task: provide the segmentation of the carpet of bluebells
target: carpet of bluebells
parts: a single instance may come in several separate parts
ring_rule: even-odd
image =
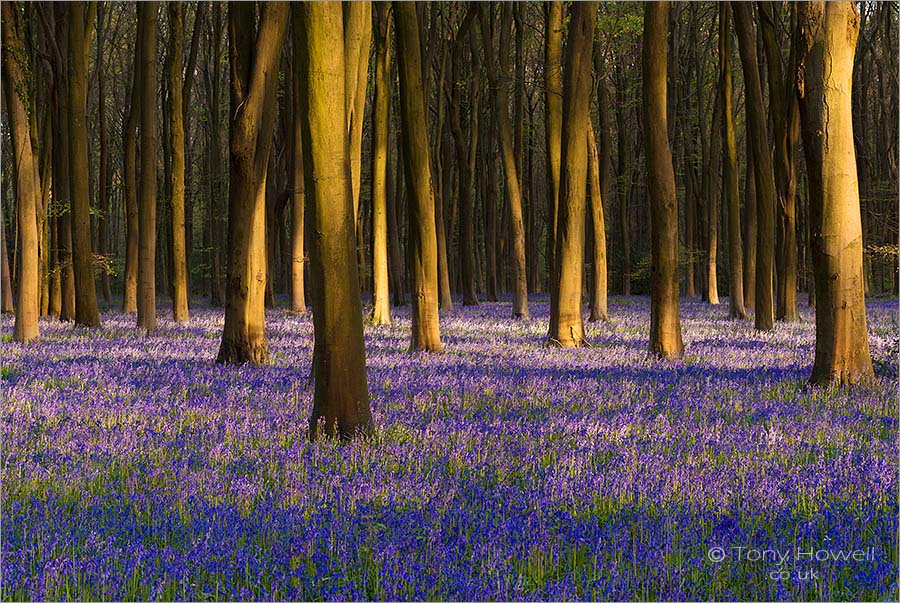
[[[544,347],[548,313],[546,298],[532,299],[532,320],[511,320],[509,301],[451,310],[440,318],[445,355],[409,355],[409,309],[395,308],[392,327],[366,326],[368,379],[376,431],[371,439],[347,444],[308,441],[312,320],[275,309],[267,314],[271,364],[263,368],[215,365],[223,317],[221,310],[194,307],[190,326],[176,326],[162,305],[160,328],[152,337],[139,336],[132,317],[106,311],[99,331],[42,319],[40,342],[25,346],[10,342],[12,317],[2,318],[2,599],[171,600],[473,600],[661,600],[897,600],[898,510],[897,301],[870,301],[868,315],[877,383],[844,391],[807,388],[814,350],[813,311],[802,308],[802,321],[757,334],[750,323],[727,320],[728,307],[682,301],[685,359],[669,363],[645,358],[649,318],[648,298],[611,298],[611,323],[587,326],[593,347],[568,351]]]

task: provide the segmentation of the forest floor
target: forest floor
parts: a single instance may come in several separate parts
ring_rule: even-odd
[[[133,317],[104,312],[102,329],[89,331],[42,319],[40,342],[22,347],[5,338],[2,347],[2,599],[316,600],[321,599],[542,599],[897,600],[898,506],[897,301],[869,301],[868,319],[877,383],[844,391],[807,388],[814,351],[814,313],[803,306],[801,323],[778,325],[773,333],[756,333],[751,322],[727,320],[727,300],[715,308],[694,300],[681,302],[686,357],[677,363],[646,359],[650,301],[644,297],[610,299],[611,323],[587,325],[594,347],[567,351],[544,347],[548,316],[547,297],[535,297],[530,321],[513,321],[508,300],[442,313],[443,355],[409,355],[409,309],[395,307],[393,327],[366,327],[368,380],[376,431],[373,438],[343,446],[331,441],[307,442],[312,321],[274,309],[266,317],[272,364],[262,368],[215,365],[223,318],[221,310],[194,307],[190,326],[175,326],[163,304],[158,334],[138,337]],[[2,317],[3,332],[11,333],[12,317]]]

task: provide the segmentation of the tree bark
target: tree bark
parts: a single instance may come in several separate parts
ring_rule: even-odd
[[[4,2],[2,6],[2,41],[4,48],[2,57],[3,82],[14,156],[13,166],[18,226],[18,245],[21,251],[18,274],[14,332],[13,337],[15,341],[26,343],[39,337],[39,271],[37,217],[37,205],[39,198],[39,183],[35,181],[34,162],[27,114],[23,97],[28,89],[25,76],[28,72],[27,57],[22,40],[21,25],[11,2]],[[8,265],[6,273],[8,279]]]
[[[392,23],[392,16],[389,2],[376,2],[374,7],[375,17],[375,94],[373,110],[373,130],[372,173],[373,183],[372,198],[373,202],[372,227],[373,308],[371,318],[372,323],[378,325],[390,325],[390,293],[388,267],[387,216],[388,194],[388,166],[390,154],[390,139],[391,63],[390,46]]]
[[[0,247],[2,247],[2,285],[0,285],[2,289],[2,304],[0,304],[0,312],[6,314],[15,312],[13,301],[12,290],[12,284],[10,275],[8,249],[5,231],[5,220],[0,219]]]
[[[729,265],[729,310],[731,318],[746,319],[748,315],[744,307],[742,244],[741,239],[740,204],[738,176],[737,147],[733,111],[732,66],[732,38],[729,25],[730,17],[730,5],[724,2],[719,5],[719,82],[722,98],[722,138],[725,144],[724,163],[724,205],[727,209]]]
[[[746,144],[746,160],[744,206],[744,219],[743,223],[744,233],[744,268],[743,275],[744,303],[746,309],[753,310],[755,305],[756,261],[757,235],[756,178],[749,132],[745,134]]]
[[[303,127],[301,77],[294,68],[290,75],[292,88],[291,95],[292,122],[290,135],[291,153],[290,167],[291,211],[292,218],[291,227],[291,312],[298,314],[306,314],[305,279],[304,223],[305,219],[305,191],[303,153]],[[301,11],[297,8],[291,7],[292,56],[294,64],[299,65],[302,59],[303,38],[301,29],[303,25]]]
[[[756,187],[757,213],[757,226],[755,308],[755,329],[765,331],[774,329],[774,311],[773,288],[775,234],[774,230],[775,202],[775,187],[771,156],[768,149],[768,134],[756,50],[756,42],[751,13],[751,5],[733,1],[732,6],[745,82],[748,130],[752,149]]]
[[[853,63],[859,28],[859,15],[853,2],[820,2],[808,2],[799,10],[797,29],[799,59],[796,82],[802,119],[803,139],[809,177],[812,225],[812,242],[817,306],[816,315],[816,354],[810,382],[819,385],[846,385],[869,380],[874,377],[867,333],[862,254],[862,234],[855,152],[853,143],[852,84]]]
[[[649,2],[644,5],[644,27],[642,61],[644,128],[651,215],[651,318],[649,353],[664,358],[679,358],[684,355],[679,314],[678,269],[678,212],[673,165],[668,140],[667,113],[667,31],[669,6],[667,2]]]
[[[425,106],[422,90],[421,45],[414,4],[396,1],[393,5],[396,21],[400,83],[401,130],[404,150],[403,154],[409,203],[409,263],[414,279],[415,294],[413,298],[411,350],[442,352],[438,316],[438,291],[437,246],[434,215],[434,195],[430,156],[426,126]]]
[[[512,243],[509,247],[512,254],[513,272],[513,318],[528,318],[529,314],[528,308],[524,226],[520,183],[516,162],[512,126],[508,111],[509,102],[508,59],[509,54],[513,6],[505,2],[502,7],[502,20],[500,36],[499,69],[496,63],[487,9],[480,5],[480,43],[484,50],[486,69],[491,86],[495,90],[494,107],[497,118],[508,198]]]
[[[589,130],[588,165],[590,185],[591,219],[593,238],[591,309],[589,322],[608,321],[608,287],[606,230],[603,203],[605,197],[602,192],[603,188],[601,167],[603,163],[598,150],[593,129]]]
[[[122,313],[137,313],[138,247],[138,236],[137,167],[137,134],[141,113],[140,105],[141,99],[142,62],[141,58],[143,21],[139,18],[137,25],[138,32],[134,55],[133,70],[133,78],[129,111],[125,125],[123,156],[123,189],[126,217],[126,246]],[[136,5],[136,11],[140,13],[140,7]]]
[[[592,128],[590,118],[590,103],[592,56],[591,49],[598,2],[582,2],[574,5],[566,49],[564,76],[561,167],[558,215],[558,229],[556,235],[556,262],[550,294],[550,320],[548,344],[561,347],[577,347],[585,344],[582,305],[586,193],[588,158],[588,131]]]
[[[86,17],[84,3],[79,1],[68,6],[68,43],[69,65],[68,83],[69,133],[70,188],[71,198],[74,282],[75,290],[75,324],[92,327],[100,325],[99,311],[97,302],[91,243],[90,196],[88,190],[90,175],[88,164],[87,101],[88,84],[87,77],[88,52],[90,44],[90,31],[86,31]],[[93,25],[93,10],[97,10],[95,3],[88,17],[88,24]]]
[[[138,205],[138,271],[137,294],[137,326],[146,331],[153,331],[157,325],[156,308],[157,181],[157,146],[156,59],[158,3],[152,0],[138,6],[141,31],[139,42],[142,46],[139,90],[140,98],[140,185]]]
[[[106,107],[105,40],[106,34],[105,3],[97,3],[97,49],[96,70],[98,97],[99,157],[98,191],[99,203],[99,214],[97,220],[98,253],[105,257],[109,252],[109,221],[110,207],[109,198],[111,186],[111,175],[109,161]],[[104,300],[108,304],[111,300],[111,294],[109,272],[104,268],[101,272],[101,288]]]
[[[219,363],[251,363],[259,365],[268,361],[264,305],[267,274],[266,247],[266,185],[275,119],[275,106],[281,48],[288,17],[288,5],[282,1],[261,4],[258,29],[253,26],[256,7],[250,3],[234,3],[229,6],[229,35],[231,80],[230,169],[227,282],[223,336],[217,359]]]
[[[546,159],[548,179],[547,208],[548,212],[547,259],[547,271],[551,278],[555,269],[556,237],[558,220],[559,193],[561,166],[562,109],[563,97],[562,54],[563,29],[564,27],[563,2],[556,0],[544,2],[545,37],[544,44],[544,74]]]
[[[173,317],[176,322],[180,323],[189,321],[187,266],[187,256],[185,234],[185,143],[182,64],[183,5],[176,3],[168,3],[170,37],[169,54],[169,121],[171,153],[171,179],[170,183],[172,222],[172,243]]]
[[[311,440],[322,434],[347,439],[370,430],[372,425],[368,399],[362,319],[354,239],[355,234],[344,89],[342,85],[344,68],[343,27],[340,4],[334,3],[298,3],[291,6],[299,35],[300,53],[297,72],[300,82],[305,184],[310,200],[307,224],[310,234],[311,269],[315,341],[313,361],[315,389],[310,427]]]

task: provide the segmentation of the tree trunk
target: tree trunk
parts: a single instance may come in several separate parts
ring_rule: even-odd
[[[862,235],[856,162],[853,140],[852,89],[852,71],[860,17],[852,2],[809,2],[800,9],[796,32],[799,44],[797,90],[802,114],[804,145],[808,171],[812,221],[812,241],[817,305],[815,361],[810,382],[819,385],[837,384],[846,385],[874,378],[867,333],[862,258]]]
[[[740,205],[736,137],[733,113],[732,66],[732,35],[729,27],[730,15],[730,5],[724,2],[719,5],[719,82],[722,98],[722,137],[725,143],[724,164],[724,204],[728,213],[729,289],[729,309],[731,318],[744,319],[748,318],[744,305],[743,276],[743,264],[741,238]]]
[[[373,110],[373,126],[372,177],[373,181],[372,200],[373,204],[372,221],[373,244],[372,248],[373,286],[373,309],[371,317],[372,323],[378,325],[390,325],[390,295],[388,265],[387,218],[388,190],[387,181],[390,152],[390,139],[391,63],[390,46],[392,23],[390,4],[377,1],[374,8],[376,17],[375,36],[375,94]]]
[[[173,317],[176,322],[180,323],[189,321],[185,232],[185,143],[182,68],[183,5],[169,2],[168,6],[170,42],[168,52],[169,108],[169,136],[171,163],[170,184],[171,204]]]
[[[529,318],[528,306],[525,248],[525,238],[520,183],[516,163],[512,126],[508,111],[509,101],[508,62],[513,6],[505,2],[502,7],[502,20],[500,36],[499,67],[495,64],[495,55],[487,10],[480,4],[480,22],[481,44],[484,49],[486,69],[491,86],[495,91],[494,105],[499,131],[509,205],[509,218],[511,225],[512,245],[509,245],[512,255],[514,285],[513,290],[513,318]]]
[[[434,215],[435,206],[430,156],[426,126],[425,104],[422,92],[421,46],[414,4],[395,1],[393,8],[396,19],[400,83],[401,127],[407,190],[409,197],[409,264],[414,276],[415,294],[413,298],[411,349],[438,352],[443,350],[440,338],[438,315],[438,291],[437,246]]]
[[[5,231],[5,219],[0,219],[0,247],[2,247],[2,284],[0,284],[0,289],[2,289],[2,305],[0,305],[0,312],[6,314],[15,312],[13,301],[12,290],[12,284],[10,275],[8,249]]]
[[[156,292],[157,184],[157,146],[156,59],[158,3],[151,0],[138,6],[141,31],[139,42],[141,46],[140,113],[140,190],[138,206],[138,274],[137,297],[137,326],[147,332],[156,329]]]
[[[141,32],[144,23],[138,18],[137,27],[138,31],[134,54],[132,87],[129,111],[125,125],[123,157],[123,183],[126,217],[126,247],[122,313],[137,313],[138,248],[138,238],[137,165],[137,134],[141,113],[140,105],[141,99],[142,62],[141,57],[143,36]],[[140,13],[140,7],[136,6],[137,12]]]
[[[303,129],[301,78],[294,67],[290,72],[291,87],[291,108],[292,116],[290,138],[290,155],[291,224],[291,311],[296,314],[305,314],[307,310],[305,292],[305,253],[304,249],[305,209],[305,190],[302,135]],[[291,9],[292,58],[295,65],[299,65],[302,59],[302,51],[303,38],[301,34],[302,21],[298,7]]]
[[[27,114],[22,96],[27,89],[25,74],[28,65],[23,63],[27,57],[22,40],[22,33],[15,7],[9,2],[2,4],[2,39],[4,50],[2,57],[3,83],[14,156],[13,166],[18,226],[18,243],[21,253],[19,264],[15,313],[14,340],[25,344],[39,336],[39,272],[37,218],[37,205],[39,198],[39,183],[35,181],[34,162]]]
[[[548,213],[547,256],[547,270],[552,282],[555,265],[556,238],[558,219],[559,193],[561,167],[560,160],[561,151],[563,86],[562,65],[562,46],[564,22],[564,5],[562,1],[552,0],[544,3],[545,50],[544,63],[545,124],[548,181],[547,206]]]
[[[747,121],[752,150],[756,183],[757,219],[755,329],[765,331],[774,329],[774,304],[773,297],[775,192],[774,175],[771,156],[768,147],[768,133],[757,58],[756,42],[751,13],[751,5],[733,1],[732,6],[746,88]]]
[[[99,164],[98,184],[99,192],[99,214],[97,219],[98,241],[97,252],[104,257],[110,252],[108,239],[110,206],[109,199],[111,184],[111,175],[109,163],[106,108],[105,69],[105,37],[106,32],[105,3],[97,3],[97,49],[96,72],[98,87]],[[108,304],[111,300],[111,294],[109,272],[104,268],[101,272],[101,288],[104,300]]]
[[[706,274],[707,293],[706,298],[711,305],[719,305],[717,274],[718,226],[719,218],[719,206],[721,191],[720,169],[722,160],[720,119],[722,110],[721,88],[717,86],[714,108],[710,128],[710,143],[706,169],[708,170],[707,188],[704,192],[707,214],[706,247],[707,251]]]
[[[73,260],[75,295],[75,324],[92,327],[100,325],[99,311],[97,303],[91,244],[91,229],[89,184],[90,176],[88,165],[87,102],[88,83],[87,78],[88,51],[91,36],[86,32],[84,2],[73,2],[68,8],[68,37],[69,71],[68,75],[69,139],[70,183],[73,250]],[[88,21],[93,26],[93,18]]]
[[[250,3],[234,3],[229,6],[229,31],[231,79],[230,169],[227,284],[225,306],[225,324],[217,362],[265,364],[268,360],[268,348],[266,339],[264,303],[267,273],[266,249],[266,184],[275,120],[276,89],[281,48],[288,17],[288,5],[282,1],[261,4],[258,29],[253,26],[256,7]]]
[[[397,155],[398,159],[395,165],[388,167],[388,184],[387,217],[390,289],[392,293],[393,305],[401,306],[406,304],[406,265],[404,261],[400,241],[400,223],[398,217],[398,208],[401,202],[403,186],[403,179],[400,174],[404,164],[402,148],[398,139],[397,148]],[[389,140],[394,138],[389,128]]]
[[[649,350],[651,354],[664,358],[679,358],[684,354],[679,316],[678,267],[678,213],[673,164],[668,142],[667,111],[667,30],[669,6],[667,2],[652,2],[644,4],[644,24],[642,64],[645,147],[650,198],[651,220],[651,319]]]
[[[588,165],[590,181],[591,219],[593,238],[592,281],[590,322],[609,321],[607,295],[608,291],[606,233],[605,218],[603,204],[604,199],[601,173],[602,160],[599,153],[593,130],[588,131],[589,141]]]
[[[348,141],[342,75],[344,70],[343,29],[340,4],[334,3],[298,3],[291,6],[293,27],[300,47],[300,55],[296,72],[300,80],[302,128],[303,135],[305,187],[310,197],[307,225],[310,231],[311,275],[313,283],[313,312],[315,339],[313,361],[315,388],[309,438],[314,439],[321,433],[346,439],[371,430],[371,416],[368,399],[362,319],[354,238],[355,234]]]
[[[595,1],[574,4],[566,49],[564,77],[560,188],[559,192],[558,225],[556,236],[556,268],[551,282],[549,344],[561,347],[577,347],[585,344],[581,301],[583,288],[582,273],[584,257],[585,212],[588,157],[588,132],[591,128],[590,103],[592,57],[591,53],[594,24],[598,5]]]
[[[744,302],[745,308],[751,310],[755,308],[756,260],[757,238],[756,178],[749,132],[745,135],[746,143],[746,161],[743,229],[744,227],[744,267],[743,276]]]

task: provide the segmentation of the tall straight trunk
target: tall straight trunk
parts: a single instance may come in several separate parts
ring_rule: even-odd
[[[415,7],[412,3],[396,2],[392,4],[396,19],[400,85],[401,130],[407,190],[409,197],[409,266],[413,273],[415,293],[413,297],[411,349],[438,352],[443,350],[439,332],[437,249],[434,214],[435,207],[430,155],[426,125],[425,103],[422,91],[421,45]]]
[[[720,169],[722,160],[720,119],[722,111],[722,103],[721,90],[717,85],[717,90],[710,128],[710,148],[707,166],[708,173],[707,188],[705,192],[705,198],[707,214],[707,227],[706,238],[707,260],[706,265],[707,301],[712,305],[719,305],[717,267],[718,237],[719,207],[721,190]]]
[[[137,313],[138,253],[138,238],[137,165],[137,134],[141,113],[140,105],[141,101],[140,87],[142,76],[142,63],[141,59],[143,22],[138,18],[137,27],[138,31],[133,63],[133,78],[129,110],[125,124],[123,156],[123,194],[125,203],[126,223],[126,244],[123,301],[122,313]],[[136,5],[136,11],[140,12],[140,7]]]
[[[483,150],[481,154],[482,166],[479,172],[484,203],[484,234],[486,281],[486,292],[489,301],[497,301],[499,289],[497,263],[497,208],[496,189],[490,174],[495,174],[496,162],[494,151],[494,145],[496,129],[496,119],[489,119],[489,128],[485,130],[487,134],[481,145]]]
[[[2,247],[2,283],[0,283],[0,289],[2,289],[2,303],[0,303],[0,312],[5,313],[14,313],[14,308],[12,292],[12,283],[10,275],[8,249],[5,231],[5,220],[0,218],[0,247]]]
[[[229,40],[231,79],[230,168],[227,281],[224,330],[216,362],[265,364],[268,360],[264,306],[267,274],[266,247],[266,183],[275,122],[276,90],[281,49],[288,18],[288,5],[282,1],[261,4],[258,28],[254,26],[255,5],[248,3],[229,4]]]
[[[479,5],[481,44],[484,50],[486,69],[491,86],[495,91],[494,106],[499,132],[509,208],[508,219],[510,220],[512,243],[509,247],[513,266],[513,318],[528,318],[529,314],[528,308],[524,226],[520,182],[516,164],[512,124],[508,113],[509,99],[508,55],[509,57],[513,5],[505,2],[502,6],[502,19],[500,35],[499,66],[496,64],[488,12],[483,5]]]
[[[309,194],[308,229],[316,235],[309,238],[313,286],[313,312],[315,339],[313,361],[315,388],[309,436],[314,440],[320,433],[347,439],[372,429],[367,387],[361,306],[354,243],[355,231],[347,135],[342,72],[344,67],[343,28],[340,5],[336,3],[298,3],[291,6],[292,24],[301,51],[296,73],[300,80],[304,167],[306,190]]]
[[[722,138],[725,144],[724,163],[724,205],[727,209],[729,268],[729,310],[731,318],[744,319],[748,318],[744,305],[742,245],[741,240],[740,205],[738,174],[737,147],[733,111],[732,66],[732,38],[729,24],[730,20],[730,5],[724,2],[719,5],[719,82],[722,98]]]
[[[606,230],[603,203],[604,199],[601,172],[602,162],[592,127],[588,132],[588,168],[590,183],[591,223],[593,236],[592,247],[592,287],[590,299],[591,312],[589,322],[608,321],[608,300]]]
[[[185,253],[188,300],[190,304],[190,294],[192,290],[193,213],[194,199],[188,186],[192,181],[192,148],[191,144],[194,138],[191,134],[192,96],[193,83],[199,51],[208,5],[204,3],[198,3],[193,24],[190,48],[182,87],[183,117],[184,129],[186,133],[185,196]]]
[[[797,283],[796,183],[795,157],[799,133],[799,118],[797,100],[792,87],[793,69],[789,66],[788,78],[783,75],[781,50],[776,37],[776,28],[780,27],[780,20],[775,17],[776,4],[765,2],[758,2],[761,30],[768,72],[770,121],[773,125],[774,148],[775,208],[777,213],[776,236],[777,283],[776,290],[776,319],[790,322],[799,320],[796,297]],[[795,61],[795,53],[792,48],[791,62]]]
[[[696,297],[695,274],[696,253],[697,209],[693,160],[691,156],[692,146],[690,150],[686,150],[683,164],[685,185],[685,250],[687,257],[685,273],[686,297],[691,298]]]
[[[99,213],[97,220],[97,250],[98,254],[105,256],[110,252],[108,239],[109,229],[111,175],[109,161],[106,106],[105,43],[106,32],[105,3],[97,3],[97,49],[96,70],[98,97],[99,159],[98,189]],[[108,304],[111,300],[111,294],[109,272],[104,269],[101,273],[101,288],[104,301]]]
[[[775,187],[771,156],[768,147],[768,130],[757,58],[756,43],[750,4],[733,1],[732,6],[746,88],[747,121],[752,150],[756,183],[757,219],[755,326],[757,330],[772,330],[774,326],[774,306],[773,293],[775,228]]]
[[[89,184],[87,116],[87,94],[88,90],[87,69],[90,34],[86,31],[84,2],[76,1],[69,6],[68,36],[69,71],[68,75],[69,137],[70,187],[71,201],[74,281],[75,291],[75,324],[94,327],[100,325],[99,311],[97,303],[91,244],[91,229]],[[93,19],[89,18],[88,23],[93,24]]]
[[[644,4],[644,26],[642,60],[642,80],[645,144],[650,198],[651,220],[651,318],[649,350],[651,354],[664,358],[679,358],[684,355],[679,314],[678,269],[678,213],[673,164],[668,141],[667,112],[667,30],[669,6],[667,2],[652,2]]]
[[[137,326],[146,331],[155,330],[157,321],[156,311],[157,177],[157,144],[156,61],[158,2],[150,1],[139,5],[140,37],[141,78],[139,87],[140,101],[140,184],[138,206],[138,271],[137,294]]]
[[[820,385],[836,384],[845,385],[872,379],[873,370],[868,341],[863,276],[862,233],[853,131],[852,98],[852,75],[855,50],[859,29],[859,15],[853,2],[808,2],[799,10],[797,27],[799,71],[797,91],[802,114],[804,147],[808,171],[812,221],[812,242],[817,306],[815,363],[809,382]]]
[[[50,316],[59,317],[62,303],[61,272],[59,260],[59,230],[58,226],[59,222],[59,218],[56,214],[55,199],[51,202],[52,212],[48,212],[47,217],[50,237],[49,252],[49,301],[47,313]],[[57,153],[55,149],[58,145],[54,145],[51,173],[55,166]],[[55,191],[51,194],[55,195]]]
[[[21,25],[13,5],[8,2],[2,4],[2,41],[4,48],[2,60],[3,84],[14,154],[13,168],[17,213],[18,245],[21,251],[18,276],[15,315],[14,340],[25,343],[37,338],[39,334],[39,271],[37,217],[37,205],[39,201],[40,185],[35,180],[34,162],[27,113],[19,91],[28,89],[21,61],[26,55],[22,39]]]
[[[547,203],[548,217],[548,228],[546,254],[547,258],[547,272],[552,276],[555,264],[556,238],[558,219],[561,144],[562,130],[562,101],[563,87],[562,64],[562,46],[564,22],[564,5],[562,1],[553,0],[544,3],[544,26],[545,30],[544,59],[545,129],[548,183]]]
[[[445,121],[444,84],[447,61],[447,45],[442,43],[440,70],[436,94],[437,116],[433,131],[435,136],[432,173],[435,177],[434,189],[435,207],[434,213],[438,260],[438,274],[439,308],[445,310],[453,309],[450,285],[450,272],[448,259],[447,230],[447,222],[444,215],[445,200],[452,196],[453,180],[453,172],[448,160],[447,177],[444,177],[443,157],[449,154],[444,135]],[[423,90],[423,96],[427,99],[431,73],[429,55],[437,42],[428,45],[428,51],[425,55]],[[431,10],[432,16],[436,16],[436,7],[432,5]]]
[[[592,129],[590,118],[590,103],[592,58],[591,53],[594,24],[598,5],[597,1],[574,4],[566,49],[563,94],[562,148],[556,251],[556,265],[550,291],[550,318],[548,343],[561,347],[577,347],[585,344],[582,306],[586,192],[588,159],[588,131]]]
[[[744,269],[743,274],[744,304],[746,308],[751,310],[755,308],[757,231],[756,182],[755,168],[753,164],[753,156],[749,133],[746,133],[746,160],[744,206],[744,219],[743,223],[744,233]]]
[[[631,167],[632,157],[631,147],[629,143],[629,134],[625,121],[625,106],[626,102],[624,89],[625,85],[621,67],[618,63],[615,68],[616,78],[616,113],[617,143],[617,175],[621,184],[617,189],[619,196],[619,214],[620,242],[622,254],[621,274],[623,295],[630,295],[631,278],[630,241],[630,229],[628,205],[628,200],[634,185],[631,176],[632,171]]]
[[[404,261],[400,241],[400,223],[398,217],[398,209],[400,205],[403,188],[403,179],[401,175],[404,163],[402,157],[402,146],[399,142],[399,135],[397,135],[397,160],[394,166],[388,166],[388,179],[387,222],[390,289],[392,293],[392,303],[396,306],[406,305],[406,271],[407,267]],[[389,128],[389,140],[395,139]]]
[[[390,293],[388,267],[388,221],[387,217],[388,193],[388,165],[390,154],[390,139],[391,63],[390,46],[392,23],[390,4],[383,2],[376,2],[374,7],[375,15],[375,94],[373,110],[372,193],[372,225],[373,309],[371,317],[372,323],[378,325],[390,324]]]
[[[182,64],[183,5],[176,3],[168,3],[168,9],[170,34],[168,67],[169,99],[169,120],[171,164],[170,184],[171,202],[173,318],[178,323],[189,321],[187,267],[187,255],[185,235],[185,143]]]
[[[301,77],[294,68],[290,72],[291,91],[290,170],[291,211],[291,261],[290,265],[291,291],[291,312],[298,314],[305,314],[307,310],[305,292],[305,254],[304,250],[305,208],[305,191],[302,135],[303,129]],[[298,66],[302,59],[302,48],[303,40],[300,29],[302,22],[298,8],[291,8],[291,38],[293,63]]]
[[[64,321],[72,321],[75,317],[75,295],[74,272],[72,261],[72,248],[69,144],[61,141],[69,141],[69,106],[67,90],[68,52],[60,52],[60,64],[55,66],[54,77],[57,82],[55,88],[54,129],[59,135],[60,144],[53,145],[53,154],[55,181],[53,195],[58,213],[58,257],[60,272],[61,299],[59,318]],[[60,49],[68,49],[68,33],[66,12],[69,8],[68,4],[60,3],[52,7],[56,24],[56,39]]]

